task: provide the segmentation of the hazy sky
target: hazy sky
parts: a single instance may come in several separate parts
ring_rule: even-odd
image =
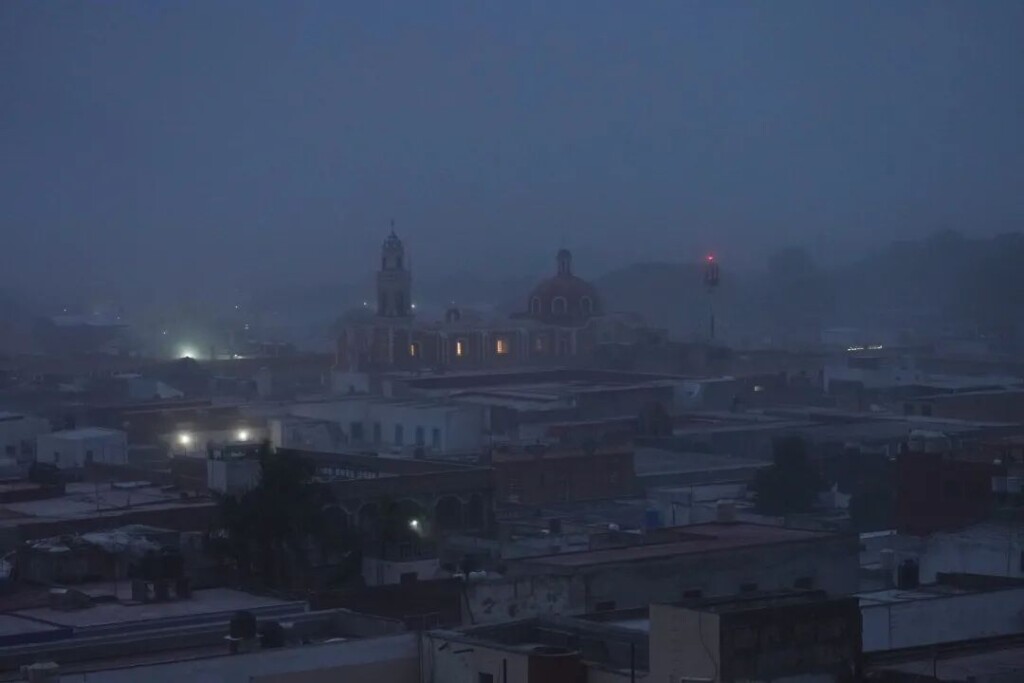
[[[946,227],[987,234],[1024,227],[1024,2],[1013,1],[631,1],[383,2],[322,1],[68,2],[3,0],[0,4],[0,287],[177,287],[278,278],[284,283],[341,281],[370,268],[392,217],[410,246],[418,273],[456,267],[499,273],[546,267],[560,243],[577,250],[579,269],[592,272],[631,259],[688,260],[710,247],[737,264],[761,263],[772,246],[800,242],[819,252],[848,254],[877,242]]]

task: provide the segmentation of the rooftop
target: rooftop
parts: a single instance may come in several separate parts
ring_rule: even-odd
[[[603,386],[624,385],[667,380],[676,381],[683,378],[679,376],[644,373],[564,368],[552,369],[520,369],[508,371],[488,371],[423,375],[411,375],[405,378],[398,374],[410,388],[422,390],[459,390],[478,389],[484,387],[504,387],[528,385],[564,385],[570,383],[581,385]]]
[[[78,610],[58,610],[47,606],[24,609],[9,613],[5,616],[29,620],[37,624],[73,628],[78,636],[83,634],[83,629],[113,625],[124,625],[132,629],[139,629],[142,623],[171,619],[217,615],[231,615],[240,610],[255,611],[277,608],[303,612],[306,603],[276,599],[225,588],[216,588],[194,591],[189,599],[163,602],[143,603],[131,602],[131,586],[127,580],[118,584],[95,584],[75,587],[93,598],[116,597],[116,601],[97,601],[90,607]]]
[[[819,540],[834,537],[836,534],[748,523],[721,523],[717,522],[672,528],[679,540],[626,547],[567,553],[529,558],[528,563],[553,567],[578,568],[606,564],[646,561],[685,555],[690,555],[768,545]],[[670,530],[661,530],[665,534]]]
[[[958,596],[1008,590],[1024,590],[1024,580],[1006,577],[972,574],[939,573],[936,583],[923,585],[913,588],[893,588],[857,593],[862,608],[875,605],[884,605],[947,598]]]
[[[120,435],[125,433],[118,430],[96,427],[88,427],[84,428],[52,432],[46,436],[53,438],[67,439],[71,440],[97,438]]]
[[[741,470],[753,467],[764,467],[770,464],[763,461],[725,455],[693,452],[680,452],[664,449],[645,447],[635,448],[634,461],[637,476],[646,476],[685,472],[700,472]]]
[[[76,482],[66,484],[65,495],[42,499],[0,504],[0,528],[16,526],[31,522],[70,520],[116,516],[134,510],[171,509],[210,503],[209,499],[196,497],[183,499],[181,492],[145,482],[113,482],[97,483]]]

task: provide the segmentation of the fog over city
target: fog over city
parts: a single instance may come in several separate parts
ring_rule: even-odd
[[[208,296],[220,291],[347,285],[372,273],[372,254],[393,221],[413,254],[417,277],[430,279],[454,270],[491,279],[545,273],[558,246],[572,247],[591,275],[643,261],[690,262],[712,249],[733,269],[764,268],[769,252],[798,245],[826,264],[846,263],[895,239],[920,239],[939,229],[983,237],[1020,229],[1024,209],[1024,154],[1021,3],[825,2],[777,3],[641,2],[389,3],[365,2],[3,3],[0,9],[0,90],[4,103],[0,129],[0,214],[6,257],[0,286],[20,297],[143,299],[150,294]]]
[[[1020,683],[1024,669],[1024,1],[1002,0],[0,0],[0,683]]]

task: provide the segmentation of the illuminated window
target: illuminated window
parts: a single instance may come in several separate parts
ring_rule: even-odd
[[[409,346],[409,353],[410,357],[415,358],[419,357],[419,351],[420,351],[418,343],[411,343]]]
[[[455,354],[457,357],[461,357],[465,354],[466,348],[466,344],[464,340],[458,339],[455,344]]]
[[[497,355],[504,355],[509,352],[509,348],[507,340],[503,338],[498,338],[496,341],[496,347],[495,347]]]

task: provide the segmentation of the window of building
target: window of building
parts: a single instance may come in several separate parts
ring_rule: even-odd
[[[94,459],[94,454],[93,450],[89,449],[85,453],[85,464],[91,464]]]
[[[541,303],[539,297],[533,297],[530,302],[530,310],[531,314],[536,315],[540,315],[541,311]]]
[[[399,270],[403,268],[403,257],[399,255],[396,259],[396,266]]]
[[[466,344],[465,340],[461,339],[457,339],[455,343],[455,354],[457,357],[461,357],[465,354],[466,350]]]
[[[403,445],[404,437],[404,431],[402,425],[396,424],[394,428],[394,444],[399,446]]]
[[[380,422],[375,422],[373,425],[373,440],[375,444],[380,444],[382,437],[382,430]]]
[[[567,301],[563,296],[553,297],[551,304],[551,312],[556,315],[564,315],[567,311],[568,308]]]
[[[420,354],[420,344],[415,342],[409,344],[409,354],[411,358],[418,358]]]
[[[536,336],[534,342],[534,346],[535,350],[539,352],[543,352],[545,347],[544,338],[541,336]]]
[[[417,426],[415,430],[415,442],[417,446],[423,446],[425,443],[425,429],[421,426]]]
[[[439,428],[432,428],[431,439],[431,447],[434,449],[441,449],[441,432]]]
[[[518,503],[521,499],[521,495],[522,485],[520,479],[517,477],[509,477],[507,484],[507,498],[509,502]]]
[[[395,294],[395,309],[397,313],[404,313],[405,309],[405,302],[403,293],[400,292]]]
[[[496,338],[495,350],[498,355],[506,355],[509,351],[509,344],[507,340],[502,337]]]
[[[592,299],[588,296],[583,296],[580,300],[580,306],[581,312],[585,315],[590,315],[593,311],[593,303]]]
[[[360,442],[364,439],[363,424],[359,421],[354,421],[350,423],[350,437],[352,441]]]

